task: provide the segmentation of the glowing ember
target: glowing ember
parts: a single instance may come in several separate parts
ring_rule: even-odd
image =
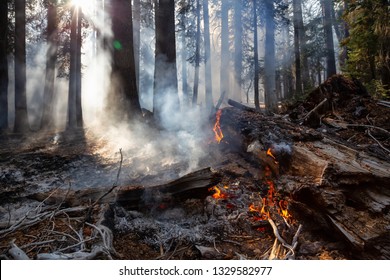
[[[220,127],[220,120],[222,112],[221,108],[220,110],[217,111],[216,116],[216,121],[214,125],[213,130],[215,134],[215,139],[219,144],[224,137],[224,136]]]
[[[211,191],[215,191],[215,192],[212,196],[213,198],[217,200],[220,199],[226,199],[227,197],[227,195],[221,192],[221,190],[216,186],[213,187],[208,190]],[[225,186],[224,186],[225,189],[229,187]]]

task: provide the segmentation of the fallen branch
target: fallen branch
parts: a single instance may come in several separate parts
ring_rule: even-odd
[[[384,147],[379,140],[376,139],[371,133],[369,129],[368,128],[367,132],[370,137],[384,150],[389,154],[390,154],[390,150]]]

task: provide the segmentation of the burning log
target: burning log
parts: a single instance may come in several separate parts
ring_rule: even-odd
[[[61,202],[66,205],[72,206],[87,205],[91,202],[99,200],[100,204],[112,202],[117,202],[124,205],[128,208],[138,208],[144,204],[148,204],[159,203],[163,201],[167,201],[171,202],[188,198],[193,198],[200,197],[205,198],[209,193],[208,189],[212,186],[218,184],[221,176],[210,168],[206,168],[188,174],[165,184],[147,187],[143,186],[118,186],[115,191],[111,192],[112,187],[91,188],[80,190],[58,190],[54,193],[35,193],[29,197],[40,201],[44,201],[49,204],[57,204]]]

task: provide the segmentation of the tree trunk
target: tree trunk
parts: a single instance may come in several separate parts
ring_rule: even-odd
[[[242,96],[241,97],[242,83],[242,69],[243,57],[242,34],[243,30],[242,21],[242,0],[236,0],[234,7],[234,25],[235,29],[234,33],[234,47],[235,51],[234,60],[234,70],[236,87],[235,88],[235,93],[241,100]]]
[[[7,50],[8,20],[8,1],[1,1],[0,4],[0,133],[3,131],[8,129],[8,77],[8,67]]]
[[[154,77],[154,103],[153,105],[154,115],[159,123],[164,126],[173,124],[170,122],[180,110],[177,81],[176,56],[175,23],[175,0],[160,0],[156,2],[156,16],[155,20],[156,30],[155,68]]]
[[[258,44],[258,28],[257,21],[258,23],[257,14],[257,1],[253,0],[253,18],[254,38],[254,98],[255,108],[260,111],[259,90],[259,71],[260,73],[259,65]]]
[[[76,67],[76,119],[77,127],[83,127],[83,123],[82,102],[82,74],[81,67],[82,69],[81,58],[82,36],[82,21],[83,15],[81,7],[79,7],[77,11],[77,44]]]
[[[17,133],[21,133],[26,132],[30,129],[28,119],[27,105],[26,88],[26,0],[15,0],[15,118],[14,131]]]
[[[192,104],[193,106],[197,105],[198,97],[199,78],[200,58],[200,4],[199,0],[197,0],[196,3],[196,15],[197,21],[196,19],[197,24],[196,35],[196,40],[195,61],[195,71],[194,82],[193,93]]]
[[[221,12],[221,57],[220,80],[220,93],[221,97],[225,92],[225,96],[229,96],[229,86],[230,82],[229,71],[230,62],[229,45],[229,1],[222,1]]]
[[[141,5],[140,0],[134,0],[133,3],[133,11],[134,9],[133,18],[133,30],[134,50],[135,68],[136,74],[137,88],[139,93],[140,75],[140,48],[141,44],[140,40],[141,32]]]
[[[186,10],[183,10],[181,14],[181,24],[182,30],[181,35],[182,33],[181,40],[181,66],[182,84],[182,88],[183,102],[185,106],[189,106],[188,82],[187,77],[187,53],[186,32]]]
[[[76,6],[72,6],[71,22],[70,45],[70,62],[69,77],[68,100],[68,110],[67,125],[67,129],[75,129],[77,125],[76,110],[76,100],[77,86],[76,81],[77,77],[77,11]]]
[[[213,102],[212,83],[212,74],[211,53],[210,32],[209,13],[208,0],[203,0],[203,8],[204,30],[204,36],[205,58],[205,90],[206,108],[210,108],[210,110],[213,106]]]
[[[334,44],[333,37],[332,24],[331,15],[332,5],[332,0],[322,0],[323,16],[323,20],[325,37],[326,51],[327,73],[327,78],[335,74],[336,74],[336,66],[335,57]]]
[[[267,111],[272,111],[277,108],[276,87],[276,76],[275,47],[275,38],[274,5],[274,1],[266,1],[265,4],[266,17],[265,22],[266,29],[265,40],[265,46],[264,69],[265,75],[264,79],[265,97],[265,102]]]
[[[54,1],[49,1],[47,7],[47,39],[48,49],[46,55],[46,72],[44,92],[43,103],[43,112],[40,129],[51,129],[54,127],[53,116],[53,101],[54,93],[55,73],[55,69],[57,58],[58,41],[57,30],[57,7]]]
[[[300,37],[299,33],[302,32],[299,28],[299,10],[301,10],[299,6],[300,4],[299,0],[293,0],[293,11],[294,39],[294,43],[295,65],[295,69],[296,81],[295,88],[296,88],[295,92],[295,96],[297,97],[302,96],[303,92],[302,85],[301,64],[300,41],[299,39]]]
[[[123,0],[112,0],[110,12],[112,21],[113,37],[112,46],[113,58],[112,73],[111,78],[112,86],[109,98],[110,98],[113,108],[110,109],[114,116],[118,121],[128,121],[139,118],[141,115],[141,109],[137,87],[134,55],[133,40],[132,8],[131,1]]]

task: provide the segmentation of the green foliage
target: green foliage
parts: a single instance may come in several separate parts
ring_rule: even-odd
[[[361,79],[371,91],[371,93],[382,97],[389,95],[390,85],[390,26],[389,5],[387,0],[368,0],[364,1],[346,0],[348,7],[344,15],[344,20],[349,24],[349,36],[341,43],[348,48],[348,57],[347,64],[344,70],[351,75]]]

